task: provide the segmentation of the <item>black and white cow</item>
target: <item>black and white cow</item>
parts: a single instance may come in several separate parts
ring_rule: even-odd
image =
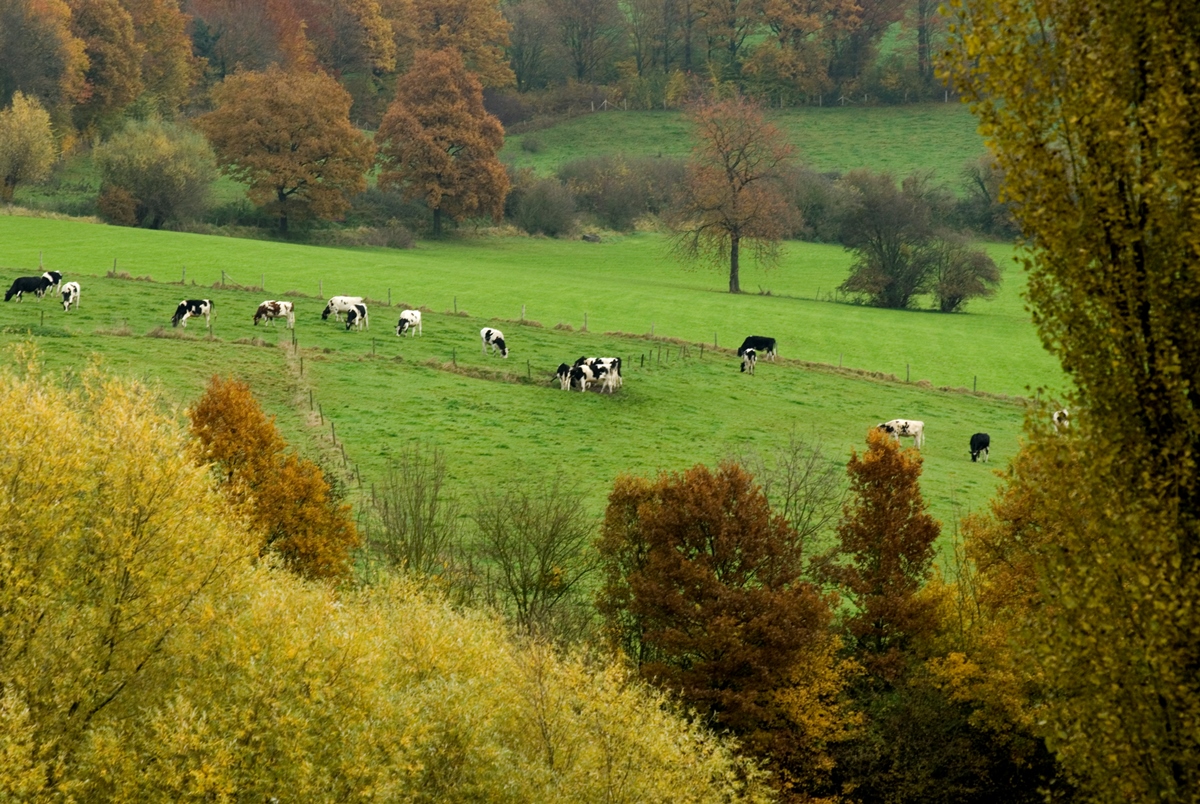
[[[1064,408],[1053,413],[1051,418],[1056,429],[1062,430],[1070,427],[1070,416],[1068,408]]]
[[[480,330],[483,353],[488,354],[489,350],[493,349],[499,352],[503,358],[508,358],[508,350],[502,332],[493,328],[487,327]]]
[[[359,303],[354,305],[346,312],[347,316],[346,321],[346,330],[349,331],[352,327],[357,330],[369,329],[369,318],[367,308],[365,304]]]
[[[284,318],[289,329],[294,328],[294,303],[289,301],[267,300],[259,305],[252,321],[256,327],[260,320],[272,325],[277,318]]]
[[[916,420],[896,419],[877,425],[877,428],[893,436],[898,443],[902,437],[910,437],[914,439],[914,446],[918,448],[922,447],[924,443],[924,422]]]
[[[353,296],[333,296],[328,301],[322,313],[322,320],[327,320],[331,313],[336,321],[340,321],[340,314],[349,312],[357,304],[361,304],[365,301],[363,297]]]
[[[209,326],[214,304],[208,299],[190,299],[179,302],[172,318],[172,327],[184,326],[186,329],[186,321],[193,316],[203,316]]]
[[[49,284],[47,287],[47,291],[52,290],[58,291],[62,278],[62,273],[55,271],[48,271],[43,273],[42,277],[48,280]]]
[[[15,296],[18,302],[22,301],[24,293],[32,293],[40,300],[51,282],[43,276],[32,276],[16,278],[5,296],[5,301],[9,301]]]
[[[753,348],[747,348],[740,350],[741,358],[741,372],[745,373],[754,374],[757,360],[757,351]]]
[[[72,305],[78,308],[81,290],[78,282],[69,282],[62,285],[61,290],[62,303],[65,312],[69,312]]]
[[[411,337],[414,333],[423,335],[422,328],[422,319],[420,310],[405,310],[401,312],[399,320],[396,327],[396,336],[402,336],[407,331]]]
[[[746,350],[751,349],[762,354],[765,359],[774,361],[776,356],[776,339],[763,336],[747,336],[739,348],[737,353],[739,357],[743,356]]]
[[[577,385],[582,393],[587,390],[588,383],[600,384],[602,392],[606,387],[611,393],[611,373],[608,366],[601,364],[582,364],[570,366],[564,363],[559,366],[557,374],[562,390],[566,390]]]
[[[981,458],[983,462],[988,462],[989,458],[990,444],[990,436],[986,433],[976,433],[971,436],[970,441],[970,450],[972,462],[975,462]]]
[[[622,387],[623,383],[622,370],[622,360],[618,357],[581,357],[575,361],[574,366],[588,365],[593,366],[601,366],[605,368],[604,381],[604,388],[612,393],[614,389]]]

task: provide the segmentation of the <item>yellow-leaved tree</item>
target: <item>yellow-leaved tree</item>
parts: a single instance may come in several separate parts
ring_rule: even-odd
[[[1030,608],[1023,638],[1050,692],[1044,716],[1047,740],[1090,799],[1098,801],[1195,801],[1200,794],[1200,445],[1200,160],[1200,7],[1188,0],[1136,4],[1125,0],[1066,0],[1049,4],[1015,0],[953,0],[957,14],[952,79],[971,102],[1005,177],[1003,191],[1028,241],[1029,294],[1035,324],[1046,347],[1058,357],[1075,390],[1070,428],[1033,427],[1030,447],[1054,491],[1043,498],[1041,516],[1057,535],[1034,563],[1042,602]]]
[[[47,176],[57,157],[57,150],[52,130],[50,116],[36,98],[29,98],[19,91],[13,94],[11,106],[0,111],[0,201],[11,203],[17,184],[40,181]]]

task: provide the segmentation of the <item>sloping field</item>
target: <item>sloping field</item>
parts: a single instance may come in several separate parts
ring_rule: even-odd
[[[804,107],[770,111],[771,119],[785,131],[797,150],[797,160],[823,172],[842,172],[861,167],[903,176],[915,171],[933,171],[940,180],[957,185],[961,167],[985,154],[984,141],[977,131],[977,121],[961,103],[930,103],[882,107]],[[685,157],[693,146],[691,128],[681,111],[627,112],[616,110],[583,115],[548,128],[508,138],[501,157],[519,167],[532,167],[542,173],[552,173],[566,161],[596,154]]]
[[[1059,376],[1034,339],[1013,287],[965,316],[887,312],[784,295],[732,297],[716,291],[719,275],[684,272],[657,256],[661,240],[646,235],[601,245],[538,240],[445,244],[405,252],[322,249],[31,219],[0,217],[1,280],[37,271],[38,259],[83,284],[83,307],[67,315],[49,300],[0,305],[0,340],[36,340],[51,367],[81,367],[94,353],[115,370],[156,379],[181,403],[197,395],[210,373],[235,374],[250,382],[291,440],[305,451],[342,464],[328,442],[330,421],[367,487],[401,446],[419,440],[445,448],[460,492],[511,480],[561,475],[581,482],[597,510],[617,473],[680,469],[752,447],[768,452],[792,432],[822,440],[828,453],[840,462],[878,421],[901,416],[927,421],[926,492],[941,518],[983,505],[997,482],[987,467],[969,462],[966,442],[976,430],[991,433],[998,467],[1016,448],[1024,408],[1017,401],[936,390],[915,381],[970,387],[972,369],[980,371],[980,391],[1020,393],[1025,383],[1053,383]],[[296,295],[298,351],[286,330],[251,326],[256,303],[294,288],[315,297],[319,286],[325,292],[373,296],[371,332],[356,333],[320,319],[321,300]],[[561,392],[552,378],[556,365],[584,354],[619,355],[627,361],[625,389],[613,396]],[[829,281],[843,255],[834,249],[804,247],[772,279],[774,290],[801,292],[803,282]],[[707,349],[714,329],[723,348],[752,333],[779,337],[784,362],[760,363],[756,377],[740,375],[735,357]],[[191,322],[185,340],[145,336],[163,326],[182,297],[212,297],[217,313],[210,342],[200,320]],[[393,334],[398,309],[385,307],[389,287],[394,302],[426,306],[424,338],[400,339]],[[509,360],[482,356],[477,330],[487,324],[505,330],[512,352]],[[653,319],[656,335],[683,338],[693,344],[684,357],[677,344],[603,331],[648,332]],[[210,288],[222,272],[245,285],[266,281],[266,292]],[[899,375],[899,382],[836,371],[839,350],[846,365]],[[101,278],[117,254],[117,270],[152,277],[156,283]],[[494,320],[519,318],[521,304],[544,328]],[[578,329],[587,312],[589,333],[554,330],[559,319]],[[912,383],[903,383],[905,355],[913,365]],[[266,339],[267,347],[233,342],[256,337]],[[456,305],[474,317],[449,314]],[[188,287],[177,283],[186,264]],[[800,360],[833,364],[814,369]]]

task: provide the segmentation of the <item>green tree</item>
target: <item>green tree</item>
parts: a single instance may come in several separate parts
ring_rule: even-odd
[[[104,190],[118,189],[127,193],[135,205],[134,216],[136,222],[157,230],[167,221],[193,218],[206,208],[211,186],[217,175],[215,156],[203,136],[183,125],[152,120],[131,122],[120,132],[94,150],[94,161],[100,171]]]
[[[380,185],[401,187],[407,197],[423,199],[433,213],[433,235],[441,236],[443,214],[455,220],[478,214],[500,219],[509,187],[508,175],[496,155],[503,144],[503,127],[483,106],[481,83],[465,68],[461,56],[454,50],[419,51],[409,72],[398,82],[396,99],[387,112],[377,134],[382,165],[379,181]]]
[[[40,181],[47,176],[57,157],[57,152],[49,114],[36,99],[27,97],[19,91],[13,95],[11,105],[0,112],[0,201],[11,203],[15,189],[19,183]]]
[[[703,102],[693,108],[688,116],[695,127],[698,143],[691,156],[681,204],[672,216],[675,253],[684,260],[729,267],[729,292],[740,293],[741,251],[745,244],[762,265],[769,266],[777,260],[779,242],[791,228],[793,213],[777,183],[793,152],[781,131],[766,120],[760,108],[743,97],[724,100]]]
[[[1061,534],[1037,568],[1048,603],[1033,610],[1029,639],[1053,696],[1045,714],[1053,748],[1093,801],[1195,801],[1200,787],[1200,624],[1200,417],[1200,287],[1194,279],[1200,251],[1200,165],[1194,145],[1200,138],[1200,8],[1181,0],[1146,5],[1112,0],[1074,0],[1048,5],[1002,0],[957,1],[955,83],[972,104],[1004,174],[1004,192],[1027,239],[1028,295],[1041,340],[1060,360],[1075,390],[1072,427],[1060,433],[1037,427],[1029,436],[1055,487],[1051,515]]]
[[[218,108],[196,120],[215,150],[223,172],[248,186],[247,196],[278,218],[280,231],[287,232],[290,219],[311,216],[336,220],[349,208],[349,196],[363,191],[374,152],[371,142],[351,125],[349,118],[350,96],[334,79],[321,72],[287,72],[274,65],[262,73],[241,73],[228,78],[212,92]]]

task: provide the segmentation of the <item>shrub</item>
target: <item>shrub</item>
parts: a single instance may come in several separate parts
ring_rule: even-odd
[[[837,174],[822,174],[808,168],[791,167],[784,170],[780,183],[790,204],[799,213],[797,223],[790,236],[795,238],[816,242],[839,242],[843,219],[854,199],[845,185],[839,182]]]
[[[684,160],[641,157],[629,158],[618,155],[603,155],[571,160],[558,170],[558,177],[569,186],[580,209],[594,215],[601,225],[617,231],[631,230],[637,218],[647,213],[659,213],[665,211],[682,185],[686,170]]]
[[[520,188],[514,207],[514,222],[523,230],[531,234],[545,234],[549,236],[556,236],[568,233],[574,229],[576,224],[574,199],[569,189],[555,179],[537,179],[527,186]]]

